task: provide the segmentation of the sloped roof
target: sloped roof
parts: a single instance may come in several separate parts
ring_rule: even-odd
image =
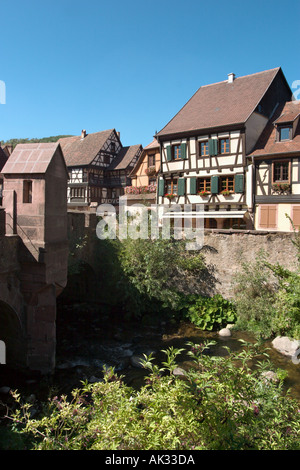
[[[141,145],[131,145],[133,146],[123,147],[118,154],[115,159],[114,159],[106,170],[110,171],[111,170],[119,170],[128,168],[130,165],[134,157],[135,157],[139,150],[143,150]]]
[[[58,140],[62,148],[66,163],[67,166],[82,165],[87,165],[91,163],[94,159],[103,146],[114,130],[115,129],[107,130],[95,133],[87,134],[82,140],[81,135],[77,136],[62,138]]]
[[[144,146],[144,150],[152,149],[157,148],[161,147],[160,146],[157,140],[154,138],[152,142],[150,143],[145,147]]]
[[[228,80],[217,83],[200,87],[192,97],[158,134],[158,137],[168,135],[196,130],[202,130],[230,125],[245,123],[251,114],[255,109],[266,92],[277,74],[281,71],[280,67],[246,76],[235,78],[231,84]]]
[[[36,174],[41,174],[45,173],[59,144],[57,143],[34,143],[18,144],[8,159],[2,170],[2,174],[19,174],[23,173]]]
[[[299,107],[300,102],[296,101],[289,101],[291,102],[287,102],[281,112],[280,116],[275,120],[276,124],[291,123],[299,116],[300,112],[300,105]]]
[[[250,155],[255,157],[264,156],[277,155],[298,152],[300,155],[300,118],[293,138],[294,139],[283,141],[276,141],[276,124],[293,122],[300,112],[300,101],[292,101],[280,106],[270,122],[267,125],[262,133]]]

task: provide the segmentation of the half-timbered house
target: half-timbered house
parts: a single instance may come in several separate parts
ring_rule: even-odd
[[[130,174],[131,182],[131,186],[125,187],[125,194],[128,205],[132,204],[141,203],[149,205],[156,203],[157,177],[160,167],[160,147],[156,139],[155,139],[144,148],[136,164]]]
[[[300,101],[291,101],[279,107],[262,134],[254,150],[251,154],[255,164],[255,202],[256,206],[255,217],[255,228],[259,230],[282,231],[289,231],[293,230],[291,219],[296,227],[300,227]]]
[[[227,80],[217,83],[200,87],[196,93],[156,136],[161,148],[161,169],[158,182],[158,194],[157,203],[162,204],[190,204],[192,208],[192,215],[196,215],[196,206],[202,204],[203,210],[199,214],[204,220],[206,228],[253,228],[253,165],[247,156],[252,150],[279,103],[291,100],[291,91],[280,67],[239,78],[230,73]]]
[[[93,203],[96,205],[103,203],[107,203],[117,205],[120,197],[124,192],[124,188],[130,184],[129,174],[132,170],[142,151],[142,145],[136,145],[124,147],[121,142],[119,133],[115,129],[111,129],[100,132],[88,134],[83,130],[80,136],[68,137],[59,139],[66,161],[67,167],[69,172],[68,193],[67,197],[69,206],[86,208]]]

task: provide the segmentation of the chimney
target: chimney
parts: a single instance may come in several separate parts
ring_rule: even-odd
[[[228,83],[233,83],[234,79],[235,79],[235,75],[234,73],[230,73],[229,75],[228,73]]]
[[[86,136],[86,130],[82,130],[81,135],[81,139],[83,140]]]

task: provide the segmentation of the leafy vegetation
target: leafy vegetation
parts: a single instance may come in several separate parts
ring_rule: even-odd
[[[256,336],[265,339],[270,338],[276,335],[285,335],[294,338],[300,338],[300,239],[299,232],[294,231],[294,238],[292,242],[296,248],[297,265],[294,271],[283,268],[279,263],[273,264],[269,263],[265,254],[261,252],[253,263],[243,264],[241,272],[234,279],[235,302],[237,313],[237,320],[236,327],[240,329],[248,330]]]
[[[229,323],[235,322],[236,318],[235,307],[233,303],[218,294],[212,297],[192,296],[188,297],[190,303],[187,309],[186,316],[187,319],[196,326],[201,329],[210,331],[217,328],[219,329]]]
[[[38,143],[57,142],[60,138],[69,137],[71,136],[69,135],[56,135],[58,136],[53,136],[41,138],[30,138],[32,139],[26,138],[14,138],[10,139],[5,142],[2,143],[3,148],[6,145],[12,145],[14,149],[16,145],[22,143]]]
[[[22,438],[22,448],[32,449],[117,450],[205,450],[300,450],[300,431],[299,404],[289,396],[282,396],[283,375],[278,372],[276,381],[267,381],[261,373],[271,366],[255,345],[244,344],[243,352],[231,353],[224,357],[215,357],[204,353],[213,343],[208,342],[203,344],[189,343],[189,355],[194,364],[185,374],[184,379],[175,377],[173,373],[182,350],[170,349],[164,351],[166,358],[160,366],[152,356],[145,356],[144,367],[150,372],[140,390],[135,390],[125,384],[112,368],[104,370],[104,381],[92,384],[84,383],[82,389],[73,390],[70,400],[66,396],[55,397],[45,404],[40,416],[31,417],[31,404],[23,403],[19,394],[14,394],[18,406],[9,416],[13,423],[9,427],[11,447],[16,437],[18,443]],[[254,359],[258,360],[256,369],[250,368]]]

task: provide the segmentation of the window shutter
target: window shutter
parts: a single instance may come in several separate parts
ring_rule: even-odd
[[[208,143],[209,147],[209,155],[212,156],[217,155],[218,153],[218,143],[217,139],[209,139]]]
[[[185,195],[185,178],[179,178],[178,181],[178,196],[182,196]]]
[[[181,159],[185,159],[187,158],[186,149],[186,143],[181,143]]]
[[[213,139],[214,155],[218,155],[218,141],[217,139]]]
[[[211,193],[214,194],[218,194],[219,192],[219,177],[215,175],[211,177]]]
[[[167,155],[167,161],[171,161],[172,160],[171,147],[170,145],[166,147]]]
[[[242,174],[236,174],[235,177],[235,193],[243,193],[244,191],[244,175]]]
[[[197,192],[197,181],[196,177],[191,177],[190,180],[190,194],[195,195]]]
[[[158,182],[158,196],[164,196],[165,192],[165,181],[162,179],[161,178]]]

